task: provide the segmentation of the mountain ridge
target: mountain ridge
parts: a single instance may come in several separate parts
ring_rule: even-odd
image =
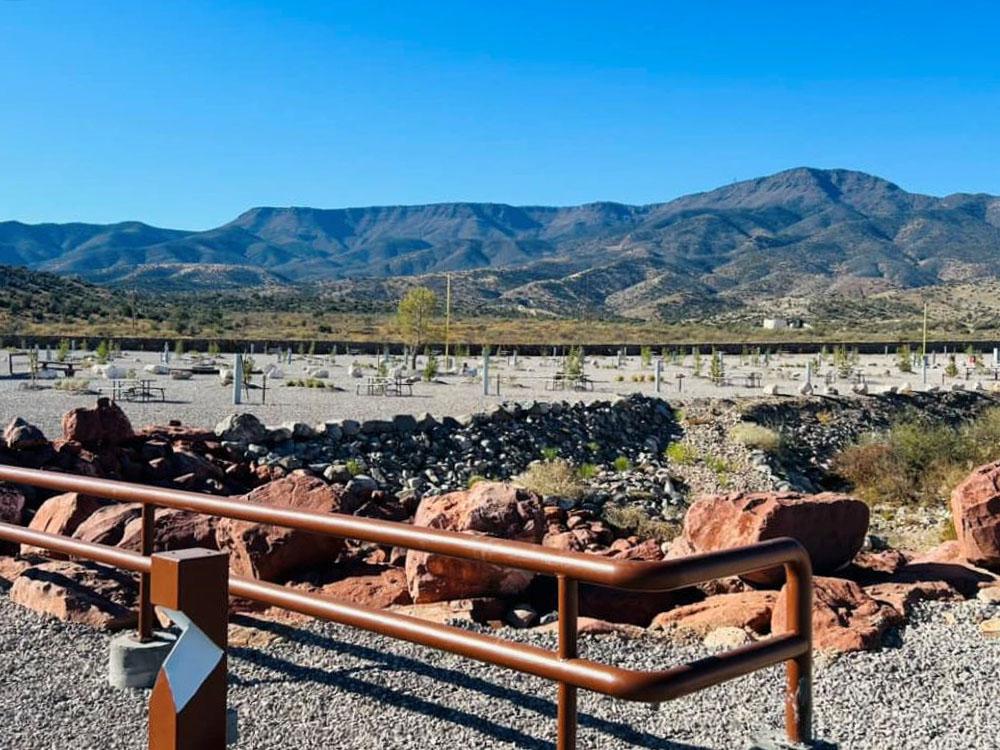
[[[912,193],[885,179],[854,170],[799,167],[658,203],[635,205],[604,201],[561,207],[464,202],[327,209],[265,206],[251,208],[224,225],[203,231],[173,230],[130,221],[107,225],[0,222],[0,263],[72,275],[106,284],[125,284],[163,290],[212,287],[233,288],[245,284],[357,283],[359,288],[403,287],[417,279],[434,279],[448,273],[483,277],[472,282],[481,304],[567,315],[589,310],[614,315],[661,318],[679,294],[691,302],[704,296],[712,308],[742,299],[827,294],[864,294],[1000,275],[1000,198],[982,193],[956,193],[941,197]],[[195,271],[211,265],[211,273]]]

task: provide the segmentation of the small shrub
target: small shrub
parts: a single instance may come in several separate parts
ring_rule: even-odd
[[[620,473],[624,473],[632,469],[632,461],[625,456],[620,455],[614,459],[613,464],[614,469]]]
[[[679,442],[675,442],[668,445],[664,451],[664,457],[669,461],[681,465],[689,465],[694,463],[696,459],[696,452],[694,448],[688,444]]]
[[[555,496],[576,499],[583,495],[585,489],[582,481],[572,464],[564,459],[556,458],[555,459],[536,462],[532,463],[528,468],[514,479],[515,483],[531,491],[543,496]]]
[[[559,454],[557,449],[553,447],[544,447],[540,452],[544,460],[550,462],[554,461],[558,458]]]
[[[768,453],[775,453],[779,451],[781,446],[781,436],[775,431],[754,423],[742,422],[737,424],[731,429],[729,434],[731,439],[751,449],[761,450]]]
[[[357,459],[351,458],[346,461],[345,465],[348,472],[352,477],[363,474],[364,470],[363,464]]]
[[[830,424],[834,421],[834,416],[832,412],[828,410],[823,410],[815,414],[817,420],[821,425],[826,426]]]
[[[603,514],[604,520],[619,531],[645,539],[654,539],[660,543],[672,541],[679,533],[681,527],[677,523],[657,518],[651,518],[641,505],[616,505],[608,504],[604,509]]]
[[[589,463],[584,463],[577,468],[577,474],[581,480],[589,480],[594,478],[600,472],[596,465]]]

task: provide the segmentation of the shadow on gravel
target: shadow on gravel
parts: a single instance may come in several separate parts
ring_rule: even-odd
[[[462,725],[504,741],[516,743],[517,747],[535,750],[552,750],[554,743],[531,736],[515,728],[498,724],[476,714],[442,706],[407,692],[364,680],[357,675],[370,667],[363,666],[334,671],[299,665],[258,650],[249,648],[231,648],[230,654],[276,672],[287,674],[297,681],[307,680],[376,699],[401,708]],[[554,721],[556,716],[555,702],[452,669],[433,666],[412,658],[340,641],[330,637],[276,623],[236,615],[230,620],[235,624],[245,625],[276,634],[287,640],[377,663],[387,669],[411,673],[478,692],[495,699],[508,701],[518,708],[532,710]],[[581,712],[579,716],[579,726],[646,750],[707,750],[704,746],[675,742],[640,731],[629,725],[603,719]],[[267,680],[243,680],[231,674],[232,682],[246,686],[263,683]],[[599,747],[601,737],[596,738]]]

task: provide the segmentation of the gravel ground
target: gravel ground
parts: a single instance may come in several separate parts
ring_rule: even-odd
[[[552,748],[555,687],[543,681],[329,624],[316,623],[304,629],[260,622],[262,630],[240,628],[242,646],[232,649],[230,703],[240,711],[240,749],[294,748]],[[895,648],[820,662],[816,677],[816,727],[819,738],[842,750],[995,748],[1000,734],[1000,714],[995,709],[999,696],[1000,642],[983,639],[976,626],[981,619],[999,614],[997,606],[971,602],[926,605]],[[116,691],[107,685],[104,674],[108,636],[46,619],[15,606],[0,595],[0,746],[13,749],[86,748],[109,750],[145,747],[145,692]],[[779,729],[781,718],[781,668],[773,668],[655,709],[582,692],[579,747],[600,749],[729,750],[754,746],[751,737]],[[702,646],[682,646],[658,638],[633,640],[607,636],[582,640],[583,656],[635,667],[659,667],[706,653]],[[553,637],[508,631],[507,635],[553,647]]]
[[[296,421],[316,422],[329,419],[384,419],[402,413],[418,414],[425,412],[440,416],[478,412],[500,400],[596,400],[634,392],[655,394],[651,368],[643,368],[638,357],[630,357],[622,369],[613,369],[612,357],[589,358],[586,373],[596,382],[593,392],[547,391],[544,384],[559,367],[562,361],[546,357],[521,357],[516,371],[503,357],[492,360],[490,372],[502,377],[501,396],[482,396],[482,384],[458,377],[446,377],[443,384],[417,383],[412,397],[357,397],[354,390],[360,381],[351,378],[347,369],[352,361],[374,366],[375,356],[349,357],[340,354],[332,367],[322,358],[315,358],[315,365],[330,369],[329,381],[346,390],[342,392],[285,386],[283,381],[269,380],[268,403],[231,406],[231,388],[221,386],[216,376],[196,376],[188,381],[175,381],[166,376],[154,376],[141,372],[144,365],[158,362],[158,354],[127,352],[113,364],[126,369],[135,369],[141,377],[151,378],[166,389],[167,403],[121,404],[136,426],[176,419],[193,426],[211,427],[234,410],[252,411],[268,424]],[[737,385],[718,387],[705,378],[693,377],[690,355],[683,366],[664,366],[662,397],[680,404],[697,397],[738,398],[760,396],[762,390],[743,387],[743,375],[751,371],[762,373],[764,385],[778,384],[784,394],[795,394],[804,377],[807,355],[773,356],[770,369],[739,364],[737,356],[726,357],[726,372]],[[43,381],[44,390],[28,392],[20,389],[25,381],[7,377],[6,352],[0,350],[0,423],[4,423],[19,415],[41,427],[48,436],[59,436],[61,415],[74,407],[92,405],[94,396],[75,395],[51,389],[52,381]],[[916,389],[921,375],[898,373],[893,356],[865,355],[860,360],[873,391],[908,382]],[[304,377],[308,362],[299,356],[292,365],[280,365],[288,378]],[[110,392],[110,383],[82,373],[78,377],[90,378],[92,387]],[[275,362],[276,357],[259,355],[257,365],[265,367]],[[931,373],[930,383],[940,383],[941,362]],[[684,374],[682,394],[677,392],[677,373]],[[28,364],[22,358],[17,369],[23,373]],[[704,373],[708,371],[708,356],[703,354]],[[645,377],[642,383],[632,381],[640,373]],[[469,367],[479,367],[479,361],[470,359]],[[232,356],[222,356],[219,361],[231,362]],[[842,394],[850,388],[841,384]]]

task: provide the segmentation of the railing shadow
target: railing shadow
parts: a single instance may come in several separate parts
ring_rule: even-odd
[[[356,677],[357,672],[364,671],[365,667],[333,672],[295,664],[255,649],[238,647],[229,649],[232,655],[281,673],[294,674],[296,679],[305,679],[362,695],[373,696],[389,704],[429,716],[456,723],[531,750],[552,750],[554,743],[530,736],[517,729],[499,724],[472,713],[441,706],[408,693]],[[326,636],[274,622],[235,615],[231,622],[270,632],[289,640],[381,664],[393,670],[411,672],[444,683],[476,691],[496,700],[508,701],[521,709],[528,709],[554,721],[556,716],[556,702],[453,669],[434,666],[411,658],[345,642]],[[647,750],[708,750],[703,746],[675,742],[638,730],[631,726],[581,712],[578,717],[580,726]],[[232,683],[249,685],[259,681],[241,680],[231,675]]]

